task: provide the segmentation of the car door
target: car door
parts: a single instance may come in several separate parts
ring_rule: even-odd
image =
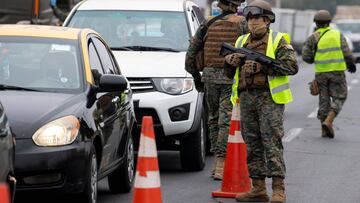
[[[108,144],[110,155],[110,163],[114,164],[118,163],[116,161],[123,155],[125,147],[123,140],[127,141],[126,140],[124,134],[126,133],[127,113],[125,101],[124,92],[113,92],[106,95],[111,97],[111,102],[112,108],[108,110],[109,117],[107,125],[112,129],[111,131],[109,146]],[[105,74],[120,74],[115,62],[114,61],[110,51],[103,41],[97,37],[93,37],[92,40],[99,55]]]

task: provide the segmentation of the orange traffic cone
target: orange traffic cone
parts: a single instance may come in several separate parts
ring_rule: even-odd
[[[0,203],[10,203],[10,195],[8,187],[6,184],[0,184]]]
[[[239,99],[234,107],[233,107],[231,120],[228,141],[227,146],[227,150],[225,162],[222,186],[220,190],[211,192],[213,197],[220,197],[235,198],[236,194],[250,191],[251,187],[251,183],[250,179],[247,165],[246,150],[246,146],[242,137],[240,129],[240,104]]]
[[[142,121],[142,125],[140,141],[137,164],[137,168],[135,180],[134,189],[133,203],[162,203],[162,198],[160,186],[160,178],[156,147],[155,136],[153,126],[153,121],[151,116],[144,116]]]

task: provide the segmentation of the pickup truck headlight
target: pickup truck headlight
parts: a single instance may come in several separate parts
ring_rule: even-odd
[[[177,95],[186,93],[192,90],[193,90],[193,83],[194,83],[192,78],[154,78],[153,80],[156,88],[158,91],[173,95]]]
[[[80,126],[80,122],[79,121],[76,117],[72,116],[66,116],[50,122],[38,129],[32,137],[32,138],[36,145],[41,146],[61,146],[71,144],[76,138],[78,134]]]

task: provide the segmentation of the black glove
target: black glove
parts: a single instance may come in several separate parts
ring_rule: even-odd
[[[201,80],[194,80],[195,84],[195,87],[198,92],[204,92],[204,84],[205,83],[201,82]]]
[[[355,73],[356,71],[356,65],[352,63],[351,62],[348,66],[348,72],[351,73]]]

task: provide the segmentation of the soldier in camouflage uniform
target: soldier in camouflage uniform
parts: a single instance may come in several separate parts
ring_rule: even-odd
[[[295,52],[289,42],[289,36],[285,33],[276,32],[269,29],[270,23],[275,22],[275,16],[268,1],[256,0],[250,3],[243,11],[248,23],[250,33],[244,36],[240,36],[236,42],[235,47],[245,47],[263,54],[269,57],[279,61],[280,68],[263,64],[253,60],[247,59],[245,55],[239,53],[235,53],[225,56],[227,75],[234,78],[232,102],[236,101],[238,92],[239,92],[241,116],[241,130],[247,149],[247,160],[250,177],[252,180],[252,188],[250,192],[236,195],[236,200],[242,202],[269,202],[269,197],[266,190],[265,179],[267,177],[272,178],[272,187],[273,191],[271,202],[285,202],[286,198],[284,181],[285,175],[285,166],[283,152],[282,138],[284,134],[283,121],[284,105],[292,101],[292,97],[290,88],[288,75],[295,75],[298,71],[298,67]]]
[[[319,89],[319,108],[317,116],[321,123],[322,127],[322,131],[321,136],[324,137],[334,138],[335,135],[332,123],[334,119],[339,113],[347,97],[347,86],[344,72],[347,68],[349,72],[354,73],[356,68],[352,54],[343,35],[338,30],[332,30],[329,26],[331,19],[330,13],[325,10],[319,10],[314,17],[314,20],[317,26],[316,30],[306,41],[302,50],[302,56],[304,61],[308,63],[315,63],[315,81],[317,82]]]
[[[226,148],[232,109],[230,101],[232,79],[228,78],[224,75],[224,58],[219,55],[219,53],[222,42],[226,42],[234,44],[237,37],[247,32],[247,25],[244,17],[236,15],[237,8],[243,0],[220,0],[218,5],[222,10],[222,14],[208,26],[211,21],[211,17],[201,24],[195,35],[192,39],[187,51],[185,65],[185,69],[194,77],[195,86],[198,91],[205,91],[205,99],[208,110],[208,127],[211,144],[211,150],[215,155],[214,168],[212,172],[212,177],[216,180],[221,180],[223,175],[223,169],[226,152]],[[199,51],[204,53],[204,66],[202,76],[199,70],[196,66],[196,55]]]

